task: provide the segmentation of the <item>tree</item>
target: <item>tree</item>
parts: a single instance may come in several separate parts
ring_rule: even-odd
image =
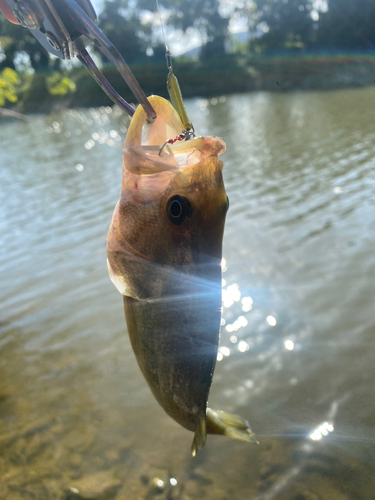
[[[202,58],[221,57],[225,52],[225,48],[224,43],[228,33],[229,18],[222,16],[220,12],[220,0],[191,0],[187,3],[186,0],[163,0],[163,7],[168,9],[170,12],[167,23],[172,25],[177,29],[181,29],[184,33],[189,28],[194,28],[198,30],[205,44],[203,47],[201,56]],[[151,12],[155,12],[155,0],[141,0],[138,2],[140,7]]]
[[[249,48],[251,49],[256,36],[256,30],[258,22],[258,9],[256,4],[254,0],[243,0],[237,3],[236,7],[233,14],[233,18],[241,18],[246,20],[248,30],[249,44]]]
[[[322,46],[332,49],[373,50],[375,47],[375,2],[368,0],[328,0],[328,11],[322,16],[321,23],[321,29],[319,35],[319,40]]]
[[[145,54],[147,46],[147,27],[142,25],[140,19],[140,13],[135,3],[131,3],[127,0],[105,0],[104,4],[104,8],[99,18],[99,26],[103,32],[115,46],[127,62],[131,62]]]
[[[5,102],[8,101],[14,104],[17,100],[16,86],[21,82],[17,73],[13,69],[6,67],[0,74],[0,106],[4,106]]]
[[[49,66],[49,56],[47,51],[41,46],[30,32],[29,30],[10,23],[0,13],[0,43],[4,56],[3,60],[0,64],[0,68],[11,67],[9,68],[15,69],[15,60],[18,53],[22,52],[28,55],[30,59],[30,63],[35,72],[39,72],[46,71]]]
[[[312,45],[314,38],[314,22],[311,13],[313,9],[312,0],[255,0],[256,8],[257,27],[264,33],[260,40],[265,49],[270,50],[285,48],[305,48]]]

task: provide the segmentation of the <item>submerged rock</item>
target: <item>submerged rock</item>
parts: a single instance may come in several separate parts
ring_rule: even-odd
[[[81,499],[88,500],[110,500],[115,497],[121,485],[121,482],[113,476],[113,470],[106,470],[108,471],[103,471],[93,474],[87,475],[73,482],[69,488],[67,496],[67,500],[77,500]]]

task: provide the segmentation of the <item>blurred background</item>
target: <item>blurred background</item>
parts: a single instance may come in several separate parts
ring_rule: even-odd
[[[333,89],[373,84],[375,7],[370,0],[247,0],[240,2],[221,0],[165,0],[160,7],[160,16],[156,9],[156,2],[152,0],[96,0],[94,4],[99,17],[98,24],[128,62],[146,93],[165,95],[165,49],[160,21],[164,24],[167,44],[175,57],[175,68],[178,72],[185,97],[202,96],[259,90],[279,91],[309,89]],[[9,100],[0,89],[0,106],[17,98],[19,110],[45,112],[56,106],[87,106],[110,105],[110,101],[96,85],[77,61],[64,61],[50,57],[27,30],[11,24],[2,16],[0,20],[0,73],[5,68],[17,70],[18,82],[13,81],[13,94]],[[133,98],[125,84],[98,50],[92,47],[90,52],[106,76],[126,99]]]
[[[370,0],[272,0],[192,2],[167,1],[160,6],[168,44],[175,56],[174,65],[196,133],[221,136],[227,144],[223,173],[230,204],[224,238],[222,332],[209,406],[239,414],[248,419],[260,443],[251,445],[209,435],[205,448],[192,460],[190,450],[192,435],[169,418],[154,400],[139,370],[128,339],[120,296],[109,280],[106,265],[106,234],[120,191],[123,143],[130,119],[109,100],[79,64],[51,59],[26,31],[0,18],[0,333],[0,498],[7,500],[91,499],[106,500],[373,500],[375,488],[375,306],[375,153],[374,80],[375,4]],[[125,57],[146,92],[166,95],[166,63],[159,18],[153,3],[117,1],[95,2],[101,28]],[[123,96],[132,99],[110,66],[92,50],[92,55]],[[8,110],[20,112],[17,119],[5,115]]]

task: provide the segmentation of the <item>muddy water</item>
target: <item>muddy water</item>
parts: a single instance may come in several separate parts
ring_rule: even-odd
[[[227,144],[223,169],[230,203],[225,236],[224,309],[220,351],[209,406],[239,413],[249,420],[261,444],[249,445],[212,436],[194,461],[190,456],[191,434],[177,425],[158,407],[140,373],[129,344],[120,296],[106,274],[105,238],[111,215],[119,194],[121,174],[121,147],[129,121],[121,114],[105,108],[34,117],[28,122],[3,121],[0,125],[0,494],[1,500],[95,498],[100,499],[263,500],[370,500],[375,498],[375,249],[375,89],[324,93],[255,94],[188,102],[188,110],[199,133],[223,136]]]

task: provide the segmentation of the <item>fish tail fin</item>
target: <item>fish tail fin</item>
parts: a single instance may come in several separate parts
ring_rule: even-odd
[[[218,410],[218,412],[207,407],[207,433],[224,435],[233,439],[249,442],[258,443],[253,432],[251,431],[249,423],[244,419],[237,415]]]
[[[192,453],[192,456],[195,457],[198,450],[204,447],[206,441],[207,433],[207,426],[206,415],[203,414],[200,419],[197,426],[194,437],[191,449]]]

